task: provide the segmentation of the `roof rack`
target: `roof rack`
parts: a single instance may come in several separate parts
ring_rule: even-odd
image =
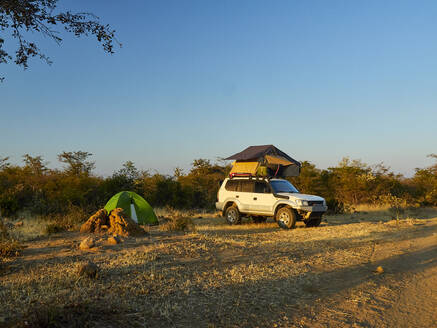
[[[266,179],[269,180],[275,177],[269,176],[261,176],[253,175],[249,173],[230,173],[229,176],[230,179],[237,178],[247,178],[250,180],[254,179],[257,180],[262,180]],[[276,177],[277,178],[282,178],[280,177]]]

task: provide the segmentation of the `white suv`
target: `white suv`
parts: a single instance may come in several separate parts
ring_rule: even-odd
[[[294,227],[298,219],[304,221],[307,227],[314,227],[319,225],[322,219],[322,215],[326,212],[327,208],[326,203],[324,198],[312,195],[302,194],[287,180],[279,179],[255,178],[227,178],[223,182],[218,192],[218,200],[215,207],[222,212],[229,224],[239,224],[243,215],[251,216],[255,222],[265,222],[269,216],[279,223],[278,224],[281,228],[290,229]]]

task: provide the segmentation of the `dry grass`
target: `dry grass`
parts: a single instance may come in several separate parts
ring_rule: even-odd
[[[17,240],[13,238],[9,232],[9,230],[5,224],[4,224],[2,219],[0,217],[0,257],[5,257],[18,256],[23,247]]]
[[[43,238],[34,242],[29,242],[21,257],[9,262],[0,277],[0,303],[0,316],[11,326],[20,326],[25,321],[35,326],[78,326],[189,327],[194,325],[204,327],[299,326],[305,315],[310,316],[307,307],[322,297],[328,297],[357,282],[358,277],[376,276],[372,273],[379,264],[387,268],[386,263],[397,249],[397,243],[428,233],[428,225],[436,221],[427,220],[432,213],[437,218],[436,209],[421,210],[425,217],[415,216],[417,220],[404,220],[393,225],[388,213],[378,208],[376,212],[355,213],[353,219],[349,215],[331,216],[318,228],[306,228],[300,222],[294,230],[281,230],[272,220],[262,224],[249,224],[247,219],[240,226],[228,226],[223,218],[194,216],[192,221],[197,229],[184,234],[162,231],[160,227],[151,227],[149,236],[138,238],[127,238],[121,245],[103,246],[96,251],[82,252],[76,247],[83,237],[77,233],[67,231],[55,238]],[[93,261],[100,269],[97,279],[85,279],[78,276],[77,266],[85,261]],[[382,253],[378,249],[393,249],[393,253]]]
[[[22,218],[18,220],[9,220],[5,222],[9,223],[13,227],[9,231],[13,238],[22,241],[28,241],[36,239],[47,235],[46,229],[48,222],[39,218],[33,218],[27,217],[29,218]],[[22,222],[23,224],[19,226],[15,226],[18,222]]]
[[[5,257],[18,256],[20,253],[23,247],[19,241],[15,240],[1,240],[0,243],[0,255],[1,257]]]
[[[172,217],[190,217],[194,219],[197,218],[202,218],[206,217],[210,218],[215,217],[220,217],[221,215],[222,214],[218,211],[210,211],[202,209],[194,210],[196,209],[186,210],[182,210],[176,209],[169,207],[165,207],[163,208],[158,208],[154,209],[156,215],[159,217],[167,218]]]
[[[162,218],[161,221],[163,223],[159,226],[162,231],[195,231],[195,226],[191,217],[185,216],[174,216],[176,217]]]

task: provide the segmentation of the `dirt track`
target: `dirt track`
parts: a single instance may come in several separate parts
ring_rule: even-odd
[[[249,224],[233,227],[226,226],[221,218],[196,219],[197,232],[193,233],[168,233],[152,230],[148,237],[127,239],[119,246],[104,245],[87,253],[76,248],[83,236],[76,233],[69,233],[29,243],[21,257],[6,262],[0,274],[0,300],[3,306],[0,310],[0,325],[23,326],[23,322],[46,322],[46,314],[62,326],[86,325],[108,327],[126,326],[169,327],[431,327],[437,325],[437,219],[379,222],[375,220],[358,220],[354,223],[340,219],[331,218],[319,228],[306,229],[301,224],[293,231],[280,230],[275,223]],[[97,280],[77,278],[77,266],[85,260],[93,260],[102,269]],[[385,270],[381,275],[374,272],[379,265]]]
[[[328,327],[350,326],[355,327],[437,327],[437,221],[433,221],[414,233],[409,234],[407,239],[383,244],[375,243],[367,263],[349,268],[333,274],[327,273],[326,286],[321,293],[321,299],[316,302],[311,310],[316,315],[309,315],[305,317],[303,326]],[[378,266],[382,266],[386,272],[380,275],[370,272]]]

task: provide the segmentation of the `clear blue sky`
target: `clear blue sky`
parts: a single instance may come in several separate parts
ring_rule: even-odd
[[[298,160],[309,160],[322,169],[335,164],[345,155],[372,164],[383,162],[397,172],[411,175],[416,167],[424,167],[432,163],[425,155],[437,152],[437,1],[215,1],[209,0],[187,1],[114,1],[59,0],[61,4],[78,11],[90,11],[114,27],[123,46],[113,55],[106,55],[93,38],[76,38],[67,34],[61,47],[47,39],[38,39],[40,47],[54,62],[51,67],[35,59],[27,71],[12,65],[0,65],[0,71],[7,79],[0,87],[0,156],[10,156],[13,162],[20,163],[22,154],[43,155],[53,168],[58,166],[55,155],[63,151],[84,150],[94,154],[98,174],[109,174],[127,160],[132,160],[140,168],[169,173],[177,166],[187,169],[194,158],[214,158],[232,154],[250,145],[274,144]]]

